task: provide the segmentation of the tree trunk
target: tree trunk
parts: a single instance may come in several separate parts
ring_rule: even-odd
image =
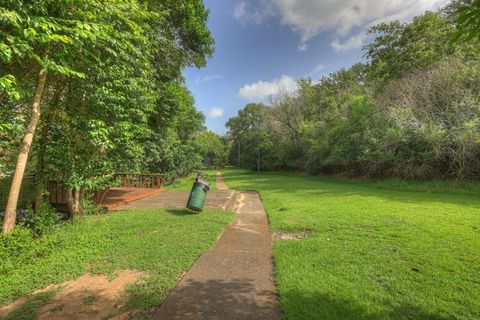
[[[35,188],[34,211],[36,215],[40,212],[43,202],[43,195],[45,184],[45,157],[46,147],[48,136],[49,130],[54,118],[54,113],[50,112],[46,120],[45,127],[43,128],[42,137],[40,138],[39,145],[38,159],[37,162],[35,180]]]
[[[46,69],[41,69],[38,76],[38,81],[32,105],[32,112],[29,124],[24,135],[21,148],[18,157],[15,171],[10,190],[5,213],[5,217],[2,229],[2,233],[9,233],[15,228],[17,207],[21,186],[25,171],[30,149],[37,126],[40,119],[41,109],[40,107],[41,99],[45,85],[47,73]]]
[[[79,187],[75,187],[75,188],[67,190],[67,204],[70,216],[70,220],[73,220],[75,215],[79,213],[80,211],[80,200],[81,190]]]
[[[81,191],[79,187],[77,187],[76,189],[75,187],[74,199],[75,209],[74,213],[77,214],[80,212],[80,197]]]
[[[50,106],[43,130],[41,136],[39,140],[38,150],[38,156],[36,169],[34,209],[35,214],[38,214],[40,212],[43,202],[43,194],[45,187],[45,158],[49,132],[57,113],[57,109],[58,109],[63,96],[64,86],[60,84],[60,88],[58,88],[53,100]]]

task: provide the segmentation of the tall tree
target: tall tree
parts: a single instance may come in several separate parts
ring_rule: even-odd
[[[213,52],[213,40],[206,25],[208,13],[201,0],[172,1],[108,0],[88,0],[73,4],[70,0],[25,2],[6,0],[0,8],[0,117],[7,120],[8,110],[14,110],[14,118],[19,122],[30,116],[41,129],[41,136],[32,148],[37,172],[36,211],[39,211],[46,173],[61,176],[68,188],[69,202],[72,213],[79,210],[79,200],[83,189],[103,183],[103,176],[122,168],[142,170],[148,168],[145,145],[147,141],[157,145],[165,141],[169,146],[193,139],[193,134],[202,128],[204,119],[194,108],[193,100],[185,88],[182,70],[188,66],[202,67]],[[35,88],[35,76],[41,69],[50,74],[43,87],[43,115],[34,113],[25,107]],[[5,230],[10,231],[13,227],[16,211],[15,195],[24,172],[18,166],[5,220]],[[8,124],[0,130],[13,132],[13,123]],[[29,127],[30,143],[37,141]],[[159,122],[151,121],[157,117],[163,120]],[[171,101],[166,102],[164,96],[169,96]],[[184,159],[189,159],[185,151]],[[170,135],[176,138],[169,141]]]
[[[39,73],[36,89],[32,104],[31,114],[31,118],[22,141],[22,145],[19,154],[13,179],[11,185],[5,212],[5,218],[2,229],[2,233],[7,233],[13,230],[16,222],[16,216],[17,204],[29,154],[30,149],[37,126],[40,118],[41,110],[41,100],[45,85],[47,75],[47,71],[42,68]]]

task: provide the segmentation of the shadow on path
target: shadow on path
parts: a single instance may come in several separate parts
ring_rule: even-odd
[[[269,291],[261,292],[255,298],[250,294],[257,290],[254,280],[250,279],[237,279],[233,280],[213,280],[203,281],[189,280],[180,288],[172,293],[172,297],[161,307],[162,311],[156,314],[152,319],[249,319],[274,319],[277,314],[277,297]]]

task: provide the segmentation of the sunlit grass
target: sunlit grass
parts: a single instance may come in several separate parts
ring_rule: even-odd
[[[275,241],[274,246],[276,277],[280,295],[282,310],[286,319],[468,319],[480,319],[480,220],[480,195],[475,193],[479,184],[452,185],[452,183],[388,181],[359,181],[312,177],[295,174],[262,174],[258,179],[254,173],[230,169],[223,171],[225,179],[230,188],[259,191],[266,207],[273,230],[298,231],[307,229],[311,231],[309,238],[296,241]]]
[[[191,190],[192,187],[196,177],[196,173],[192,173],[186,177],[180,178],[175,180],[174,183],[166,187],[167,190]],[[205,170],[206,175],[207,175],[206,179],[210,184],[210,190],[212,191],[216,190],[216,170]]]
[[[233,214],[217,210],[207,210],[200,214],[193,214],[185,210],[136,210],[101,216],[90,216],[78,219],[75,223],[61,227],[36,243],[34,258],[27,262],[23,261],[8,272],[0,273],[0,305],[4,305],[21,296],[53,283],[59,283],[76,278],[88,272],[110,275],[117,269],[131,269],[145,271],[146,277],[128,289],[128,307],[142,311],[137,317],[145,316],[150,308],[160,304],[175,285],[179,275],[186,271],[203,252],[213,246],[224,227],[231,221]],[[29,314],[35,314],[37,303],[29,303]]]

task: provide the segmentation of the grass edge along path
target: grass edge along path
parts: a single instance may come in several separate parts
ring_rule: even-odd
[[[166,191],[177,191],[181,190],[185,191],[189,191],[191,190],[196,177],[196,173],[193,173],[189,175],[188,176],[176,179],[172,184],[165,187]],[[210,191],[214,191],[217,189],[216,186],[216,171],[218,170],[205,170],[206,178],[210,185]]]
[[[428,183],[404,182],[396,191],[394,182],[347,180],[332,178],[322,178],[289,173],[262,173],[258,179],[255,173],[241,170],[228,169],[221,171],[228,186],[238,190],[255,190],[259,192],[266,208],[273,231],[299,232],[306,229],[311,232],[307,238],[295,241],[274,241],[276,280],[279,289],[281,305],[285,319],[361,319],[380,320],[427,319],[436,320],[459,319],[480,319],[480,234],[480,197],[469,194],[453,194],[438,188],[433,193],[416,191],[420,189],[428,189]],[[382,188],[382,183],[387,184],[389,188]]]
[[[232,221],[234,215],[220,210],[207,210],[200,214],[193,214],[186,210],[156,210],[134,210],[99,216],[89,216],[79,219],[71,225],[61,226],[58,230],[38,240],[30,261],[23,261],[21,265],[15,265],[7,270],[3,269],[0,275],[0,305],[5,305],[17,298],[53,283],[58,283],[77,278],[86,273],[111,275],[118,269],[128,269],[144,271],[147,275],[127,290],[127,310],[140,310],[136,318],[146,318],[151,307],[161,304],[175,285],[179,276],[188,269],[203,252],[213,247],[225,226]],[[34,315],[35,309],[39,307],[38,303],[30,303],[32,309],[28,311]]]

